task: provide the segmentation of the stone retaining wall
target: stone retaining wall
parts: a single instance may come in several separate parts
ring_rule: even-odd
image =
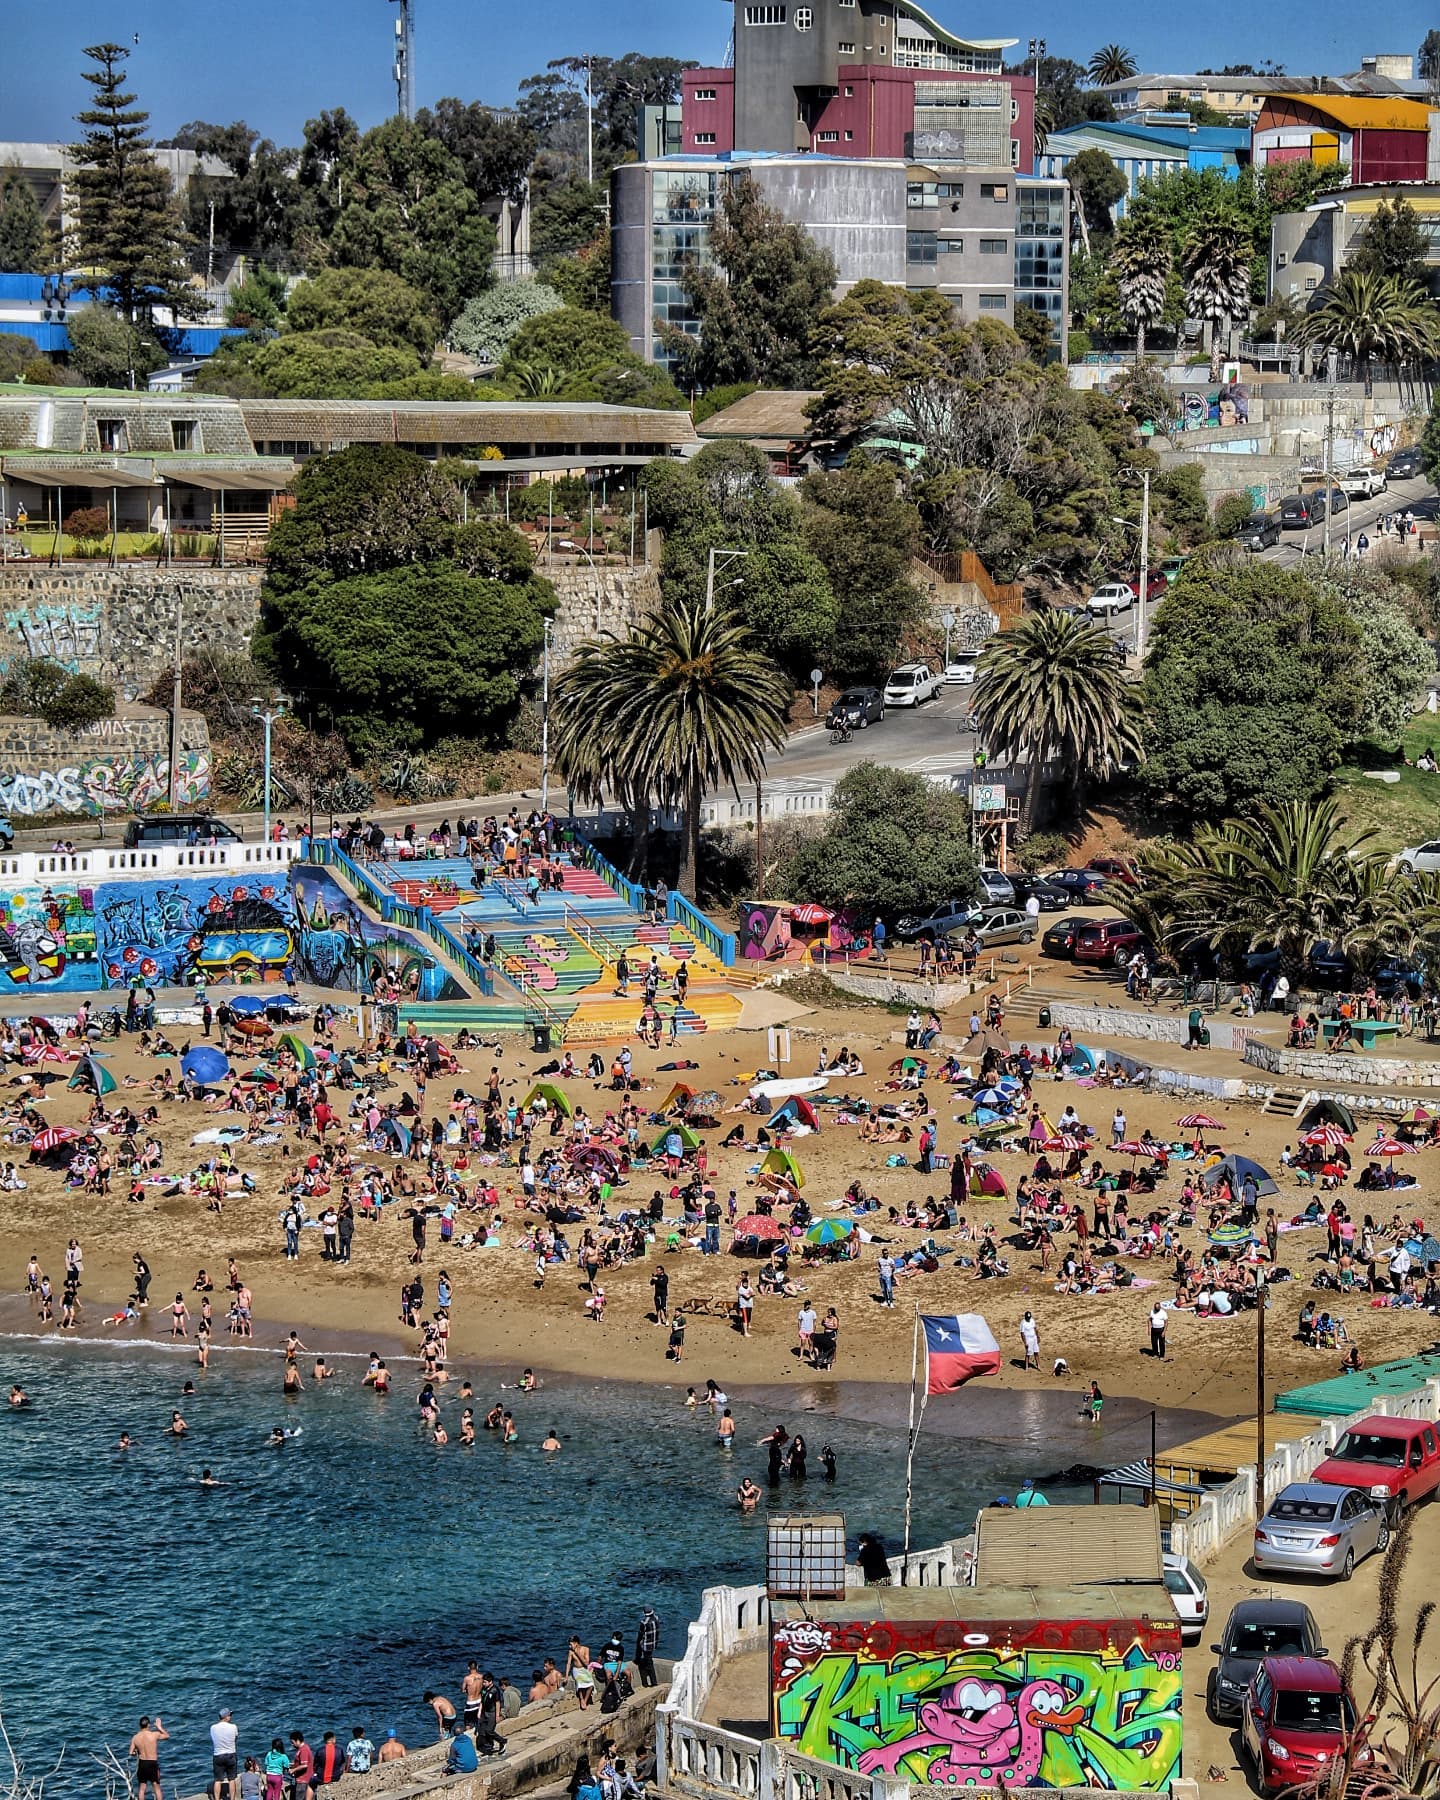
[[[126,707],[116,716],[79,731],[58,730],[35,718],[0,715],[0,807],[16,824],[53,813],[121,816],[168,799],[170,792],[170,720],[157,709]],[[181,767],[177,795],[182,808],[197,806],[208,797],[210,784],[210,746],[206,721],[199,713],[182,713],[180,735]]]
[[[1294,1050],[1253,1040],[1244,1047],[1243,1060],[1267,1073],[1313,1086],[1318,1083],[1332,1086],[1338,1079],[1357,1089],[1404,1087],[1440,1088],[1440,1062],[1379,1057],[1364,1051],[1335,1053],[1318,1050]]]
[[[1188,1017],[1183,1013],[1175,1015],[1132,1011],[1117,1007],[1081,1005],[1069,1002],[1054,1002],[1049,1006],[1054,1027],[1067,1026],[1077,1038],[1092,1032],[1156,1043],[1185,1044],[1188,1040]],[[1229,1024],[1206,1015],[1206,1028],[1210,1031],[1212,1049],[1242,1050],[1250,1038],[1252,1027],[1245,1023]]]
[[[593,573],[587,563],[547,566],[542,557],[536,572],[553,584],[559,601],[553,620],[551,638],[552,669],[568,662],[579,642],[605,632],[621,635],[659,603],[660,593],[655,568],[598,565]]]

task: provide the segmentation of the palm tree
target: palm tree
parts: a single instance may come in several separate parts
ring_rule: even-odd
[[[1111,267],[1116,275],[1121,313],[1136,332],[1136,362],[1144,359],[1146,329],[1158,323],[1163,314],[1171,262],[1171,242],[1169,230],[1157,217],[1128,218],[1121,226],[1111,253]]]
[[[1049,138],[1055,128],[1055,109],[1051,100],[1045,96],[1037,96],[1034,106],[1034,155],[1037,161],[1044,155]]]
[[[991,639],[980,657],[973,699],[983,738],[992,751],[1027,762],[1028,768],[1021,823],[1026,833],[1034,826],[1045,763],[1058,756],[1077,784],[1108,765],[1140,753],[1140,702],[1138,690],[1125,681],[1108,634],[1090,621],[1053,609],[1023,618],[1019,624]]]
[[[1086,68],[1092,85],[1101,86],[1125,80],[1137,73],[1138,65],[1135,58],[1126,48],[1114,42],[1101,47],[1090,58]]]
[[[1187,284],[1187,305],[1194,315],[1212,321],[1210,380],[1218,383],[1222,358],[1234,320],[1248,314],[1253,246],[1250,233],[1244,225],[1229,217],[1221,216],[1201,221],[1190,234],[1183,261]]]
[[[747,626],[736,614],[699,597],[666,604],[621,639],[612,635],[581,645],[574,661],[555,684],[552,702],[556,762],[578,794],[594,799],[606,786],[634,810],[653,796],[661,805],[679,807],[684,819],[679,888],[694,896],[703,794],[713,783],[755,782],[763,772],[766,748],[780,748],[790,688],[776,666],[757,648]]]
[[[1349,268],[1341,273],[1320,308],[1306,317],[1295,335],[1306,345],[1350,354],[1361,364],[1366,395],[1372,392],[1371,359],[1403,366],[1434,354],[1440,341],[1440,320],[1420,285],[1396,276]]]

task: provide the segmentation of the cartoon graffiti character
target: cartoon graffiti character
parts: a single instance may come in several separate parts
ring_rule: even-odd
[[[893,1773],[904,1756],[940,1744],[949,1745],[947,1752],[929,1763],[924,1778],[931,1785],[970,1786],[1001,1780],[1028,1786],[1040,1772],[1046,1731],[1069,1737],[1085,1717],[1085,1710],[1060,1683],[1045,1677],[1031,1682],[1015,1693],[973,1677],[952,1686],[935,1700],[923,1703],[918,1711],[922,1729],[896,1742],[864,1752],[858,1761],[861,1774],[883,1769]]]

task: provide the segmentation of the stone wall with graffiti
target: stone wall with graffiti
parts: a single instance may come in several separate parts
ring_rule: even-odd
[[[287,870],[258,870],[246,875],[193,878],[117,880],[92,886],[74,883],[0,890],[0,994],[22,988],[72,991],[95,987],[122,988],[137,979],[156,986],[190,984],[200,972],[214,985],[247,976],[276,978],[291,968],[299,978],[346,992],[370,991],[382,974],[416,999],[463,998],[460,987],[417,935],[365,917],[324,870],[294,863]]]
[[[882,1771],[933,1787],[1086,1787],[1124,1791],[1164,1791],[1180,1773],[1182,1674],[1178,1625],[1144,1620],[1007,1619],[847,1620],[777,1617],[772,1630],[772,1732],[798,1751],[867,1775]]]
[[[79,731],[60,731],[30,717],[0,716],[0,810],[19,822],[57,813],[120,817],[170,800],[169,717],[157,709],[132,705],[119,708],[116,716]],[[181,810],[201,805],[209,795],[211,762],[207,724],[199,713],[182,713],[180,740],[181,765],[176,794]]]
[[[135,699],[172,665],[177,626],[182,620],[186,655],[208,648],[219,654],[247,653],[257,618],[262,571],[255,569],[165,568],[150,564],[69,566],[57,569],[39,562],[0,565],[0,673],[19,657],[44,657],[113,685],[124,698]]]

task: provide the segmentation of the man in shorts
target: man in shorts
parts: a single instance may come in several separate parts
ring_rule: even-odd
[[[232,1794],[238,1793],[237,1762],[238,1729],[233,1722],[230,1709],[222,1707],[216,1723],[209,1728],[212,1745],[212,1781],[210,1790],[213,1800],[231,1800]]]
[[[147,1786],[153,1788],[155,1800],[163,1800],[161,1785],[158,1744],[169,1737],[158,1714],[153,1723],[148,1716],[142,1716],[129,1746],[129,1755],[136,1761],[136,1800],[145,1800]]]

